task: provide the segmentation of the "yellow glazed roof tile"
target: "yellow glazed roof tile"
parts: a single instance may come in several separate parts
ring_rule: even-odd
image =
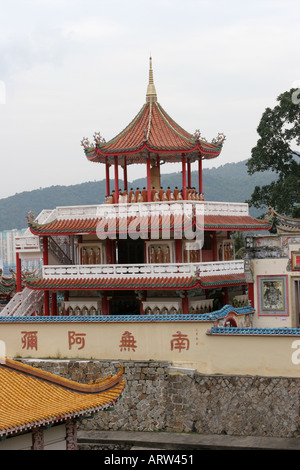
[[[122,377],[122,372],[112,377],[91,385],[80,384],[40,370],[5,358],[0,363],[0,437],[14,434],[26,430],[45,425],[63,421],[67,419],[85,415],[109,408],[119,399],[125,387],[125,383]]]

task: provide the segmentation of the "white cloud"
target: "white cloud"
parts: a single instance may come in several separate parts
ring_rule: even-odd
[[[116,22],[112,22],[101,18],[97,18],[93,17],[76,21],[68,22],[63,26],[62,33],[62,37],[71,37],[71,38],[79,41],[86,40],[95,40],[99,38],[109,37],[113,37],[123,34],[126,30],[122,24]]]
[[[178,123],[192,133],[197,127],[209,139],[222,131],[227,135],[224,150],[212,166],[247,159],[255,143],[257,126],[264,109],[275,104],[277,96],[299,80],[298,46],[300,42],[298,22],[300,7],[299,1],[264,0],[248,2],[233,0],[187,0],[183,2],[175,0],[156,0],[150,3],[145,0],[38,0],[4,2],[0,0],[3,11],[0,20],[0,52],[1,56],[0,77],[6,88],[6,104],[0,106],[0,156],[5,165],[5,175],[0,188],[0,197],[35,188],[59,184],[72,184],[105,177],[102,165],[93,165],[85,159],[80,143],[82,136],[92,138],[94,131],[100,131],[107,141],[127,125],[144,103],[148,78],[148,56],[152,52],[155,83],[159,102]],[[130,178],[143,175],[144,169],[136,165],[130,169]]]

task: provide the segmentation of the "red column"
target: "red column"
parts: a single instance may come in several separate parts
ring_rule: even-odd
[[[106,241],[106,263],[108,264],[112,264],[113,260],[112,259],[112,240],[109,238],[107,238]]]
[[[107,160],[107,156],[106,158],[106,165],[105,163],[106,167],[106,196],[109,196],[110,194],[110,185],[109,168],[110,166]]]
[[[254,309],[254,285],[253,283],[249,283],[248,286],[248,297],[249,303]]]
[[[21,292],[22,290],[22,274],[21,259],[18,252],[17,254],[16,252],[16,265],[17,283],[17,292]]]
[[[182,155],[182,183],[183,199],[186,200],[187,200],[187,194],[186,177],[186,160],[184,155]]]
[[[51,295],[51,315],[53,316],[57,316],[57,295],[54,291]]]
[[[191,164],[189,160],[187,162],[187,171],[188,183],[188,187],[191,188]]]
[[[224,290],[223,305],[228,305],[228,288],[226,287],[225,286]]]
[[[40,428],[34,428],[36,429],[32,429],[32,445],[31,449],[34,450],[44,450],[44,430]]]
[[[147,160],[147,199],[149,203],[151,200],[151,170],[150,159],[150,155],[148,155]]]
[[[127,175],[127,170],[126,155],[124,158],[124,190],[128,191],[127,190],[128,188]]]
[[[161,182],[160,167],[160,160],[158,156],[157,159],[157,166],[159,170],[159,187],[161,187]]]
[[[212,250],[213,254],[213,261],[217,261],[217,243],[216,232],[213,232]]]
[[[118,172],[118,159],[116,155],[115,157],[114,167],[115,173],[115,202],[118,203],[119,195],[119,189]]]
[[[43,263],[44,265],[48,265],[48,238],[47,236],[43,238]]]
[[[44,314],[45,316],[49,316],[49,293],[48,291],[44,291]]]
[[[77,426],[76,422],[73,418],[72,420],[67,420],[65,424],[66,428],[66,450],[78,450],[77,443]]]
[[[202,172],[202,156],[200,155],[198,162],[198,170],[199,186],[199,194],[203,193],[203,189]]]
[[[103,293],[102,302],[102,315],[109,315],[109,302],[107,298],[107,293],[105,292]]]
[[[175,239],[175,249],[176,263],[182,263],[182,239]]]
[[[189,312],[189,305],[188,298],[185,292],[185,296],[182,299],[182,310],[183,314],[188,314]]]

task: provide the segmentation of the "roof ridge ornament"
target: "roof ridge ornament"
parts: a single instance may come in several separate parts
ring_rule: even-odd
[[[147,89],[146,97],[146,101],[147,103],[152,102],[156,102],[157,100],[157,96],[155,87],[154,82],[153,75],[152,62],[152,58],[150,55],[149,79],[149,81]]]

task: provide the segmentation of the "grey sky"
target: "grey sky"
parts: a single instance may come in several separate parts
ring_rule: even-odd
[[[223,131],[227,138],[220,157],[204,164],[204,169],[250,158],[252,148],[257,142],[256,128],[266,107],[274,106],[278,95],[294,86],[300,86],[299,46],[300,42],[299,18],[300,14],[300,0],[254,0],[250,2],[233,0],[152,0],[105,0],[0,0],[0,81],[5,87],[5,103],[0,104],[0,149],[2,176],[0,190],[0,199],[23,191],[55,185],[68,185],[104,178],[104,166],[86,161],[80,142],[83,137],[93,138],[94,131],[99,131],[107,141],[122,130],[138,112],[144,103],[148,79],[149,55],[153,58],[154,79],[159,102],[180,125],[192,134],[197,128],[209,140]],[[128,169],[128,180],[145,175],[145,168],[135,165]],[[165,172],[180,171],[180,167],[171,164],[164,167]]]

